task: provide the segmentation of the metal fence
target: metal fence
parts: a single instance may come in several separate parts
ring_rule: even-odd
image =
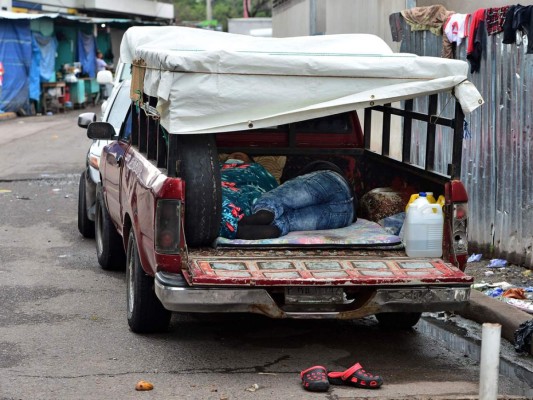
[[[527,37],[521,45],[502,44],[503,34],[487,36],[480,71],[469,76],[486,101],[485,105],[466,117],[470,133],[464,140],[461,178],[469,193],[469,238],[470,252],[483,253],[484,258],[493,257],[504,258],[511,262],[533,268],[533,54],[526,54]],[[401,51],[420,55],[441,56],[442,38],[425,31],[412,32],[405,23]],[[457,59],[466,60],[466,42],[457,48]],[[445,116],[452,117],[446,108],[446,99],[442,98],[439,106]],[[436,141],[440,146],[449,146],[450,142],[439,135]],[[443,169],[447,160],[441,160]]]

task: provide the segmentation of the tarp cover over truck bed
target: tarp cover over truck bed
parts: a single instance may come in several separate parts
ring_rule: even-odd
[[[467,81],[468,64],[463,61],[393,52],[381,38],[366,34],[350,34],[284,38],[262,38],[183,27],[132,27],[127,30],[121,43],[121,58],[124,62],[145,65],[132,81],[132,93],[143,93],[158,98],[157,108],[161,116],[161,124],[173,134],[208,133],[254,129],[315,118],[440,92],[453,92],[466,114],[483,104],[483,99],[473,84]]]

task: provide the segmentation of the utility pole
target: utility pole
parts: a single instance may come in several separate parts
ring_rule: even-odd
[[[309,35],[312,36],[317,34],[317,5],[316,0],[310,0],[309,5],[310,8],[309,13],[310,18],[309,23]]]
[[[211,0],[206,0],[206,19],[208,20],[212,20],[212,9]]]

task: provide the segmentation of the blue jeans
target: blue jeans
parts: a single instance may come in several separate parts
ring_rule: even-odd
[[[349,186],[345,179],[337,173],[327,170],[321,170],[293,178],[274,189],[261,195],[254,204],[252,211],[266,210],[274,213],[274,221],[271,223],[280,229],[281,235],[285,235],[291,231],[314,230],[333,229],[347,226],[353,221],[354,213],[353,200]]]

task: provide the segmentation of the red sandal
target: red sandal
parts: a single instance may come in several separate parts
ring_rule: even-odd
[[[361,388],[376,389],[380,387],[383,383],[382,378],[378,375],[373,375],[365,371],[359,363],[357,363],[343,372],[329,372],[327,375],[330,383],[336,385],[344,385],[353,386]]]
[[[326,369],[322,366],[314,366],[305,370],[300,373],[302,381],[303,388],[308,391],[323,392],[327,391],[329,388],[329,383]]]

